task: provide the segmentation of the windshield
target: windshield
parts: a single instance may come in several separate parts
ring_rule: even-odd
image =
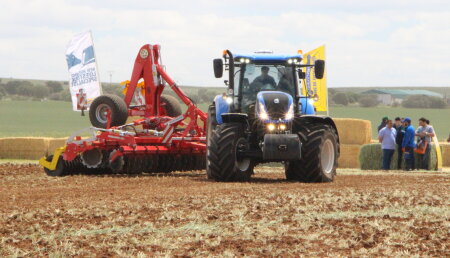
[[[242,107],[243,109],[256,102],[256,96],[259,91],[273,90],[285,92],[295,97],[295,91],[294,72],[292,66],[279,65],[247,64],[242,70],[246,69],[242,77],[240,75],[241,69],[236,70],[235,79],[235,93],[238,93],[237,89],[238,87],[242,89]]]

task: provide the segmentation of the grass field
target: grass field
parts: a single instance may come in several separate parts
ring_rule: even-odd
[[[79,112],[75,112],[71,111],[71,103],[67,102],[49,101],[42,102],[36,101],[0,101],[0,137],[25,136],[38,136],[61,137],[68,136],[77,130],[90,126],[88,115],[82,117]],[[354,118],[367,119],[372,122],[373,134],[373,138],[376,138],[376,128],[383,116],[388,116],[392,118],[396,116],[410,116],[416,125],[418,120],[422,115],[430,120],[436,131],[440,140],[445,140],[450,132],[450,109],[415,109],[397,108],[381,107],[371,108],[349,107],[331,107],[330,115],[334,117],[345,118]],[[206,111],[207,104],[200,104],[199,107]]]

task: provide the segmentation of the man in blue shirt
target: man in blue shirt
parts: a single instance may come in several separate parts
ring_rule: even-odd
[[[407,117],[403,120],[403,124],[405,128],[405,132],[404,137],[402,143],[402,149],[405,155],[404,154],[405,162],[405,170],[409,171],[415,169],[414,158],[414,149],[416,145],[414,140],[415,136],[415,130],[413,126],[411,124],[411,119]]]
[[[396,146],[396,137],[397,131],[393,128],[393,124],[392,120],[388,119],[386,122],[386,127],[382,128],[379,132],[379,142],[382,144],[383,160],[382,166],[383,170],[389,170],[393,154],[394,154]]]

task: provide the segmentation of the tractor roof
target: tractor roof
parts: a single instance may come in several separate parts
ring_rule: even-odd
[[[302,59],[302,55],[298,54],[292,55],[269,54],[263,53],[265,54],[234,54],[234,59],[245,58],[249,59],[252,61],[279,61],[281,62],[286,61],[293,58]]]

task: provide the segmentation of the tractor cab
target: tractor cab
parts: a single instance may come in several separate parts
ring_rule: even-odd
[[[253,113],[269,123],[287,123],[293,118],[295,114],[304,114],[311,115],[315,113],[312,101],[308,101],[309,96],[301,96],[301,90],[298,89],[301,84],[301,80],[305,78],[305,74],[302,70],[303,67],[315,67],[315,78],[322,79],[324,70],[324,64],[323,60],[316,60],[313,65],[308,65],[302,64],[302,54],[288,55],[276,55],[268,51],[255,52],[254,54],[237,54],[233,55],[229,50],[225,50],[223,54],[223,59],[214,59],[214,70],[216,78],[222,77],[224,70],[228,72],[228,79],[224,81],[229,88],[225,97],[216,98],[215,102],[219,107],[217,114],[217,120],[221,123],[222,119],[221,114],[225,111],[228,113],[243,113],[253,116]]]

